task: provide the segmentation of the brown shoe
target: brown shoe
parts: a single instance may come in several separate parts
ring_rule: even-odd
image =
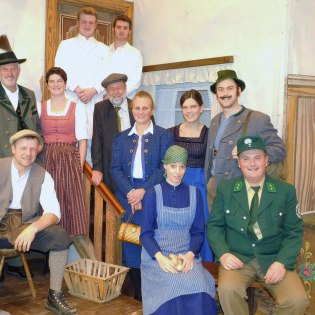
[[[49,289],[49,292],[47,300],[46,308],[52,312],[56,314],[65,315],[70,315],[77,314],[76,309],[69,305],[67,302],[63,293],[55,291],[56,290]]]

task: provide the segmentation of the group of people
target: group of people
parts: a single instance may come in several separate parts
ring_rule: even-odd
[[[77,235],[86,235],[88,230],[83,197],[82,174],[84,162],[88,161],[92,167],[92,183],[97,186],[103,181],[116,196],[126,211],[123,222],[132,217],[132,222],[141,226],[141,246],[123,242],[123,263],[128,267],[136,298],[143,302],[143,314],[217,314],[214,277],[202,267],[202,261],[214,261],[220,263],[218,292],[224,315],[248,314],[246,288],[257,279],[267,288],[275,300],[275,314],[303,314],[309,302],[301,282],[293,269],[302,241],[302,220],[299,214],[295,188],[266,174],[269,163],[276,165],[286,158],[286,148],[267,115],[247,108],[239,103],[239,96],[246,86],[233,70],[221,70],[215,83],[210,86],[223,110],[211,120],[209,129],[199,121],[204,109],[202,97],[197,90],[188,90],[179,98],[184,122],[167,130],[154,123],[154,102],[150,94],[144,91],[135,93],[141,82],[142,58],[140,52],[127,42],[133,24],[127,16],[119,16],[113,23],[114,43],[109,47],[93,38],[97,23],[97,14],[93,8],[82,8],[78,14],[78,36],[61,42],[56,55],[55,66],[47,71],[45,79],[51,98],[37,105],[32,91],[17,84],[20,68],[25,59],[18,59],[12,51],[0,54],[0,191],[0,249],[13,247],[22,251],[33,249],[49,251],[49,264],[51,275],[47,308],[57,314],[75,314],[76,310],[67,303],[61,291],[62,280],[71,238]],[[25,278],[23,268],[8,264],[7,270]],[[18,226],[11,227],[11,216],[18,216]]]

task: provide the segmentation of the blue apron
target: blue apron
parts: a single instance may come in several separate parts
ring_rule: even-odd
[[[213,278],[208,271],[203,268],[200,258],[194,260],[194,268],[190,271],[186,273],[179,272],[174,274],[165,272],[159,267],[158,262],[150,257],[146,250],[142,247],[141,260],[142,294],[144,315],[150,314],[154,312],[163,304],[179,296],[204,292],[208,294],[213,298],[215,297],[215,284]],[[163,207],[163,199],[161,185],[155,185],[157,209],[157,224],[158,228],[155,231],[155,238],[161,249],[162,253],[166,256],[172,253],[177,254],[184,254],[189,251],[190,235],[190,229],[195,217],[196,209],[196,188],[189,185],[190,197],[190,207],[182,208]]]

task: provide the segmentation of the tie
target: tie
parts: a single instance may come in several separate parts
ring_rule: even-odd
[[[259,205],[259,199],[258,192],[260,188],[260,186],[255,186],[257,187],[251,187],[255,192],[255,193],[252,199],[250,209],[250,218],[249,222],[248,231],[250,235],[254,236],[255,239],[257,239],[256,235],[254,231],[254,224],[256,223],[257,219],[257,212]]]
[[[18,101],[18,105],[16,111],[16,112],[18,116],[19,125],[20,129],[18,130],[22,130],[26,128],[25,124],[23,120],[20,106],[20,104]]]
[[[117,120],[118,130],[121,131],[121,120],[119,114],[120,113],[118,113],[121,108],[120,106],[116,106],[113,108],[115,108]]]

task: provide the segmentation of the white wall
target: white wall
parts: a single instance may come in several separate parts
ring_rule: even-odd
[[[291,0],[290,11],[290,33],[289,54],[288,73],[292,74],[315,75],[315,1],[309,0]]]
[[[233,55],[235,59],[234,66],[240,78],[246,82],[247,87],[241,98],[243,104],[254,109],[262,110],[270,115],[275,125],[281,129],[284,109],[284,82],[287,72],[286,63],[287,31],[287,12],[288,0],[266,0],[262,1],[240,0],[171,0],[134,0],[135,12],[134,43],[143,53],[145,65],[213,57],[228,55]],[[45,0],[1,0],[1,29],[0,33],[8,35],[13,49],[19,58],[28,58],[27,62],[23,65],[19,83],[35,90],[39,89],[39,80],[44,70],[45,30]]]
[[[39,80],[44,73],[45,41],[45,25],[46,1],[40,0],[1,0],[0,20],[1,22],[0,35],[5,34],[8,36],[12,50],[14,51],[18,58],[27,58],[27,61],[21,65],[21,73],[18,83],[34,90],[38,98],[40,98]]]
[[[243,105],[269,113],[275,125],[281,129],[284,109],[284,82],[286,75],[287,19],[287,0],[267,0],[261,1],[237,0],[172,0],[135,0],[135,25],[134,44],[143,52],[145,65],[156,64],[221,56],[233,55],[235,59],[234,66],[240,78],[246,82],[247,87],[241,98]]]

